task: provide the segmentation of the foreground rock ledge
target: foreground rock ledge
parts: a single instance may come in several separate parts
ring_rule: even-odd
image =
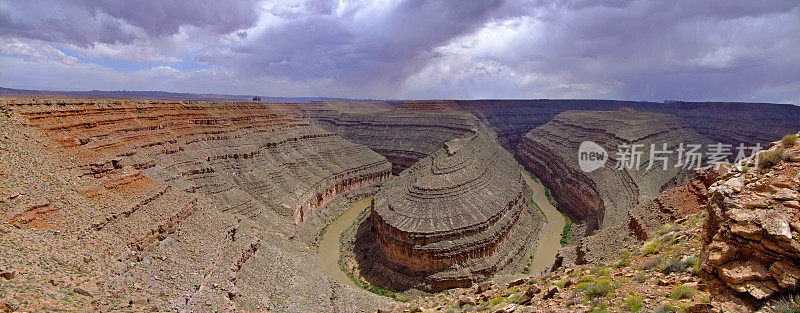
[[[735,297],[754,305],[761,300],[773,298],[798,290],[800,286],[800,219],[798,200],[800,187],[800,165],[797,145],[782,147],[783,143],[774,143],[771,150],[785,148],[784,161],[768,169],[756,169],[752,158],[737,165],[724,177],[710,188],[709,199],[706,208],[709,215],[703,235],[704,246],[702,258],[702,274],[712,281],[710,288],[717,294],[730,298]],[[746,171],[743,166],[750,166]]]

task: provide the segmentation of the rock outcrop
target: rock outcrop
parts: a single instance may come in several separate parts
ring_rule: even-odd
[[[728,166],[707,166],[692,173],[689,181],[663,192],[653,200],[638,206],[628,212],[629,219],[628,226],[639,240],[647,240],[650,234],[657,230],[665,224],[675,222],[699,211],[703,210],[707,202],[709,187],[718,180],[720,176],[728,170]]]
[[[775,153],[779,158],[777,164],[765,167],[756,165],[756,161],[764,162],[757,157],[747,159],[736,165],[719,181],[710,187],[706,209],[708,216],[703,234],[703,253],[701,257],[701,273],[711,281],[710,288],[715,295],[733,296],[755,305],[754,299],[761,300],[772,298],[800,289],[800,187],[800,148],[795,144],[790,145],[777,141],[770,150],[759,155]]]
[[[496,143],[491,132],[476,125],[470,135],[449,141],[432,155],[419,161],[384,186],[376,196],[371,216],[372,232],[377,239],[371,266],[373,271],[377,271],[395,288],[415,288],[430,291],[469,285],[502,271],[519,271],[529,259],[531,249],[542,223],[541,216],[534,214],[529,192],[511,155]]]

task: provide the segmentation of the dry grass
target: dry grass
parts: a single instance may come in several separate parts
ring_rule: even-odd
[[[768,168],[776,165],[780,163],[783,159],[784,153],[785,151],[783,147],[778,147],[778,148],[770,150],[760,152],[759,155],[758,164],[760,168]]]
[[[787,135],[783,137],[781,141],[782,141],[784,147],[790,147],[795,145],[797,141],[798,137],[798,135],[796,134],[787,134]]]

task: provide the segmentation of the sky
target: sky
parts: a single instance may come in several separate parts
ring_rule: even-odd
[[[153,90],[177,92],[388,99],[587,98],[661,101],[668,100],[772,102],[800,104],[800,1],[794,0],[599,0],[542,1],[538,0],[443,0],[439,1],[359,0],[263,0],[218,1],[214,0],[1,0],[0,5],[0,87],[57,90]]]

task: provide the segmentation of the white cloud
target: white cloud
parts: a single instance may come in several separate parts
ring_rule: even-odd
[[[22,57],[24,60],[32,62],[54,61],[70,65],[78,63],[78,59],[67,55],[60,50],[45,42],[34,40],[26,40],[14,38],[6,38],[0,37],[0,54],[10,55]]]

